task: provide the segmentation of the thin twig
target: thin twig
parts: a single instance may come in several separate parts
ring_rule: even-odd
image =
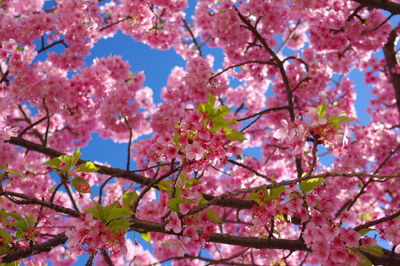
[[[203,54],[201,50],[201,46],[198,43],[195,36],[194,35],[194,34],[187,22],[184,18],[182,18],[182,22],[183,22],[185,27],[188,31],[192,39],[195,46],[198,51],[200,56],[203,57]]]
[[[269,177],[265,175],[260,173],[252,168],[239,162],[233,161],[235,160],[228,159],[228,163],[229,162],[233,164],[241,167],[250,171],[255,174],[255,175],[263,178],[267,180],[272,183],[276,183],[276,181],[275,181]]]
[[[288,106],[283,106],[279,107],[276,107],[265,109],[259,112],[245,117],[240,119],[237,119],[238,122],[253,118],[253,117],[277,111],[282,110],[288,109]]]
[[[33,123],[32,123],[19,133],[19,137],[21,137],[29,130],[42,122],[47,119],[47,116],[44,117]]]
[[[391,215],[387,216],[371,221],[365,223],[361,225],[355,227],[354,230],[357,231],[361,230],[362,229],[368,228],[375,225],[388,221],[392,220],[400,216],[400,211],[397,211]]]
[[[15,192],[8,191],[4,191],[0,190],[0,195],[10,196],[12,198],[8,197],[14,203],[19,205],[23,204],[28,205],[39,205],[56,211],[62,213],[66,214],[73,217],[79,217],[79,213],[72,209],[67,208],[51,203],[27,196],[27,195]],[[12,197],[20,198],[25,200],[17,200],[13,198]]]
[[[261,115],[258,115],[256,119],[255,119],[246,126],[239,131],[242,132],[243,132],[257,122],[261,117]]]
[[[209,82],[227,71],[234,68],[249,64],[261,64],[272,65],[276,66],[276,65],[272,60],[268,61],[255,60],[251,60],[249,61],[248,61],[236,64],[228,67],[213,75],[209,78]]]
[[[285,40],[278,49],[277,48],[276,54],[279,54],[286,45],[290,39],[292,39],[293,35],[294,37],[296,33],[296,31],[298,27],[301,23],[301,22],[300,18],[296,23],[295,27],[292,29],[290,31],[286,39]]]
[[[130,171],[130,156],[131,150],[132,136],[133,132],[132,134],[132,127],[131,127],[129,122],[127,118],[125,116],[124,118],[125,122],[129,130],[129,138],[127,150],[127,159],[126,170],[129,171]]]
[[[46,104],[46,101],[44,97],[43,100],[43,105],[45,109],[46,113],[47,121],[46,129],[44,139],[43,146],[45,147],[47,146],[48,136],[50,125],[50,116],[48,108]]]
[[[371,29],[367,30],[365,30],[361,33],[364,34],[370,33],[372,32],[379,29],[382,26],[394,16],[394,14],[391,14],[391,15],[387,17],[384,21],[375,27]]]
[[[119,20],[103,27],[99,29],[100,32],[106,30],[106,29],[111,27],[115,25],[125,21],[129,19],[133,19],[132,18],[131,16],[126,16],[128,17]]]
[[[101,204],[102,200],[103,192],[103,190],[106,184],[113,178],[115,177],[112,176],[110,177],[105,181],[104,181],[100,187],[99,192],[98,204]]]
[[[46,46],[42,46],[37,52],[37,53],[41,53],[54,46],[58,44],[60,44],[64,45],[65,48],[68,48],[68,46],[63,39],[56,41]]]
[[[69,185],[65,183],[63,184],[72,203],[72,204],[77,212],[80,213],[81,213],[81,211],[72,193],[72,191]]]
[[[178,170],[180,168],[175,168],[170,171],[156,179],[155,179],[146,187],[142,190],[134,204],[132,208],[133,213],[136,213],[136,211],[138,207],[140,201],[149,190],[164,179],[166,178]]]

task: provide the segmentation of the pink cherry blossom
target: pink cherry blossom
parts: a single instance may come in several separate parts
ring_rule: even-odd
[[[179,218],[177,213],[176,212],[172,212],[170,215],[170,218],[168,223],[166,224],[165,229],[165,230],[172,231],[176,233],[180,233],[182,229],[181,221]]]

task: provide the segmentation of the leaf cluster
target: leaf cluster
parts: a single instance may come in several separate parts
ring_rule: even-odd
[[[77,172],[97,172],[99,169],[95,164],[89,161],[83,162],[85,163],[78,164],[79,159],[82,154],[79,148],[71,155],[63,155],[54,158],[43,164],[48,165],[56,169],[59,173],[64,175],[67,180],[70,175],[72,170],[75,170]],[[81,177],[74,177],[72,180],[72,185],[78,192],[83,193],[91,193],[90,185],[86,180]]]
[[[8,212],[3,209],[0,209],[0,223],[5,227],[0,229],[0,243],[1,241],[0,250],[0,254],[6,254],[10,252],[12,248],[15,239],[21,239],[28,236],[27,233],[35,224],[34,217],[33,215],[28,215],[22,216],[16,213],[12,212]],[[14,230],[7,230],[7,228],[11,228]],[[33,241],[35,239],[25,239]],[[32,237],[32,235],[29,236]]]
[[[126,232],[130,226],[132,224],[127,217],[133,215],[133,212],[126,207],[120,207],[115,204],[112,204],[105,206],[100,205],[95,203],[96,208],[90,208],[86,209],[93,214],[93,217],[107,225],[107,227],[113,231],[113,233],[117,233]],[[129,195],[125,202],[130,203]]]
[[[235,120],[227,120],[224,116],[228,115],[231,109],[224,105],[214,108],[216,100],[216,97],[209,93],[207,102],[198,106],[198,110],[199,112],[207,115],[208,120],[212,122],[212,127],[209,131],[216,132],[222,130],[224,131],[230,141],[238,141],[242,142],[246,139],[240,131],[230,128],[230,126],[239,123]]]

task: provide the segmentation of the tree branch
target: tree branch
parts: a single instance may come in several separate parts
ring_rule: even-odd
[[[395,91],[396,103],[398,111],[399,116],[400,114],[400,74],[394,72],[394,68],[397,66],[398,67],[396,56],[395,46],[394,43],[397,37],[397,32],[398,28],[397,27],[392,30],[386,43],[383,48],[383,50],[385,57],[386,62],[392,84]]]
[[[371,221],[365,223],[354,228],[355,231],[359,231],[359,230],[367,228],[384,222],[392,220],[400,216],[400,211],[397,211],[391,215],[387,216]]]
[[[182,22],[183,22],[185,27],[188,31],[191,37],[196,48],[197,49],[200,56],[203,57],[203,53],[202,52],[201,47],[198,43],[194,34],[187,22],[184,18],[182,18]]]
[[[36,205],[40,205],[54,210],[58,212],[63,213],[76,218],[80,216],[79,212],[76,211],[71,209],[67,208],[51,203],[44,201],[31,197],[28,196],[24,194],[8,191],[6,191],[0,190],[0,196],[2,195],[6,196],[17,197],[25,200],[22,201],[18,200],[13,200],[9,198],[12,201],[16,204],[24,204],[29,205],[33,204]]]
[[[247,237],[234,235],[213,233],[209,238],[209,242],[240,246],[261,249],[277,249],[295,251],[311,251],[302,240],[273,239],[269,239],[253,237]],[[383,256],[379,257],[374,256],[368,253],[364,253],[365,256],[375,264],[380,265],[400,265],[400,254],[395,253],[393,254],[390,250],[383,249],[384,253]],[[131,228],[134,230],[156,232],[175,235],[179,235],[181,234],[176,234],[171,231],[166,231],[163,224],[140,220],[135,219]]]
[[[260,190],[264,188],[268,189],[288,185],[296,184],[302,181],[314,178],[343,177],[373,177],[382,179],[387,178],[400,178],[400,173],[394,174],[385,174],[383,175],[371,174],[360,172],[349,173],[329,172],[323,173],[292,180],[284,181],[279,183],[240,190],[231,192],[218,196],[203,194],[204,199],[209,200],[208,205],[215,205],[223,207],[229,207],[239,209],[249,209],[257,203],[253,201],[231,198],[229,197]],[[105,174],[111,176],[122,178],[147,186],[153,182],[153,179],[137,174],[131,171],[127,171],[116,168],[108,167],[96,164],[96,166],[100,168],[98,173]],[[64,154],[53,149],[44,147],[26,140],[16,137],[10,137],[9,143],[30,149],[52,157],[58,157]],[[85,160],[78,160],[79,164],[86,162]]]
[[[381,9],[391,12],[393,14],[400,14],[400,4],[391,1],[385,0],[354,0],[352,1],[357,2],[364,6],[366,6],[370,8],[374,8]]]
[[[9,263],[15,261],[35,255],[44,252],[49,252],[52,248],[65,243],[67,240],[66,234],[62,233],[49,240],[39,244],[37,244],[25,249],[19,249],[8,254],[2,258],[0,260],[1,263]]]

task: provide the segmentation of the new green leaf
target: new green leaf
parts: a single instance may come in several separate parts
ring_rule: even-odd
[[[86,162],[82,164],[80,164],[76,170],[79,172],[96,172],[100,169],[93,163],[88,161],[89,162]]]
[[[210,209],[208,212],[208,218],[213,221],[217,223],[222,223],[222,222],[219,218],[217,214],[214,210]]]
[[[91,193],[91,189],[89,183],[84,179],[80,177],[76,177],[72,180],[72,184],[73,186],[78,192],[83,193]]]
[[[127,219],[117,219],[119,220],[114,220],[110,222],[107,226],[115,233],[118,233],[127,231],[131,224]]]
[[[179,204],[183,203],[185,200],[181,198],[173,198],[168,201],[168,208],[172,211],[179,212]]]
[[[311,178],[313,179],[306,180],[301,182],[300,185],[300,189],[304,192],[309,192],[313,190],[323,182],[323,178]]]
[[[377,245],[375,245],[373,246],[361,247],[361,251],[362,250],[371,254],[375,256],[380,257],[383,255],[383,251],[381,247]]]
[[[150,232],[145,232],[147,233],[142,233],[140,234],[141,236],[146,242],[150,243],[151,237],[151,236]]]
[[[130,192],[125,192],[123,195],[123,207],[127,209],[130,209],[134,204],[138,197],[137,193],[134,191]]]
[[[44,165],[48,165],[51,166],[56,169],[59,169],[60,163],[61,165],[61,160],[57,157],[58,158],[54,158],[45,163],[44,164]]]

